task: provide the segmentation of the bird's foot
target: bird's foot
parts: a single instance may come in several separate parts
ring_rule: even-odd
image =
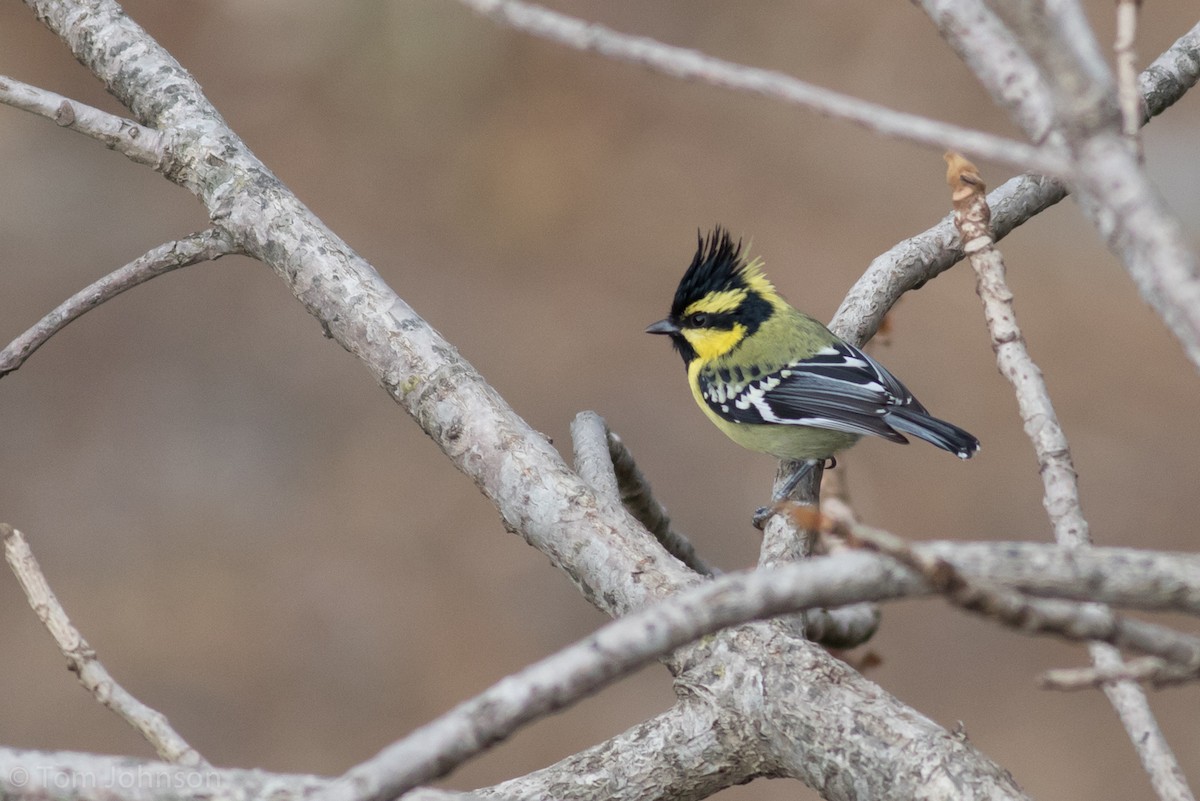
[[[775,513],[776,509],[772,507],[763,506],[756,509],[752,517],[752,523],[755,528],[759,530],[764,530],[768,521]]]
[[[769,518],[777,512],[781,502],[787,500],[799,483],[817,467],[824,464],[831,468],[837,462],[831,457],[827,460],[807,460],[798,463],[795,469],[778,487],[772,494],[772,506],[760,507],[752,515],[752,523],[759,531],[764,529]]]

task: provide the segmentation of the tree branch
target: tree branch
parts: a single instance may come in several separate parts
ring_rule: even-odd
[[[906,547],[907,560],[900,560],[894,548],[888,556],[852,551],[782,564],[774,568],[730,574],[609,623],[590,636],[500,681],[488,690],[417,730],[348,772],[337,787],[318,801],[383,801],[443,774],[535,719],[573,703],[618,678],[705,635],[733,625],[809,609],[921,596],[946,591],[931,572],[913,568],[918,564],[941,564],[977,584],[982,580],[970,573],[977,563],[954,561],[955,547],[943,545]],[[1187,668],[1200,663],[1200,640],[1154,625],[1118,618],[1103,610],[1051,601],[1012,603],[1011,590],[992,590],[994,617],[1026,634],[1053,634],[1075,641],[1099,638],[1166,658]],[[1139,592],[1165,603],[1161,589],[1165,577],[1152,571],[1152,562],[1126,562],[1108,549],[1089,551],[1084,558],[1104,560],[1104,569],[1094,564],[1080,573],[1076,564],[1052,561],[1042,558],[1041,582],[1053,582],[1058,593],[1082,593],[1089,600],[1109,600],[1104,587],[1136,582]],[[1022,569],[1030,550],[1015,555],[1010,544],[995,544],[986,549],[993,558],[989,580],[1002,582],[1006,569]],[[1193,583],[1185,593],[1171,592],[1170,597],[1200,596],[1200,556],[1190,559]],[[979,598],[963,596],[959,600],[969,608]],[[1033,553],[1063,550],[1042,546]],[[1094,576],[1105,578],[1094,586],[1088,580]],[[1177,566],[1172,565],[1174,582],[1180,578]],[[1049,594],[1051,585],[1042,583],[1041,591]],[[861,526],[850,530],[865,538]]]
[[[107,147],[122,153],[136,162],[148,165],[159,171],[163,170],[168,154],[165,140],[159,132],[130,120],[114,115],[43,89],[29,85],[7,76],[0,75],[0,103],[30,112],[54,121],[57,125],[83,134],[101,142]]]
[[[740,725],[721,707],[701,697],[685,697],[672,708],[641,723],[607,741],[570,756],[551,766],[476,793],[490,801],[493,793],[526,799],[633,801],[670,798],[679,801],[698,801],[721,790],[768,773],[748,727]]]
[[[1140,155],[1141,151],[1139,131],[1145,118],[1138,86],[1136,39],[1138,16],[1141,0],[1117,0],[1117,30],[1113,48],[1116,62],[1118,97],[1122,123],[1122,133],[1133,142]]]
[[[586,411],[578,413],[571,425],[575,468],[582,478],[599,493],[623,505],[671,555],[700,575],[710,576],[720,574],[699,556],[691,542],[681,533],[671,528],[668,513],[653,495],[648,481],[638,468],[630,452],[619,437],[609,429],[606,422],[595,412]]]
[[[632,36],[518,0],[460,0],[475,11],[512,28],[570,47],[645,66],[676,78],[697,80],[710,85],[762,95],[814,111],[826,117],[851,122],[877,134],[939,148],[956,147],[982,158],[1049,175],[1064,175],[1064,162],[1053,154],[1020,142],[894,110],[807,83],[779,72],[733,64],[690,49],[671,46],[646,37]]]
[[[518,416],[465,359],[382,280],[375,270],[323,224],[250,151],[221,118],[186,71],[111,0],[91,0],[87,14],[72,14],[70,4],[48,0],[25,0],[29,6],[143,123],[171,133],[178,167],[166,176],[195,194],[243,252],[269,265],[332,338],[357,357],[398,404],[408,411],[462,472],[471,478],[497,507],[507,527],[526,539],[566,573],[590,602],[613,616],[703,580],[668,555],[623,509],[604,503],[564,462],[543,436]]]
[[[603,500],[565,466],[543,437],[522,421],[463,359],[387,286],[369,266],[317,220],[230,131],[185,71],[109,0],[89,0],[86,14],[73,14],[64,2],[25,0],[141,121],[168,134],[179,157],[167,177],[192,191],[245,252],[269,264],[335,340],[365,363],[375,378],[497,506],[506,525],[544,553],[577,583],[587,598],[611,614],[623,614],[703,582],[647,538],[630,515]],[[804,780],[832,799],[895,796],[919,788],[932,798],[1021,797],[1010,778],[985,756],[775,623],[744,626],[688,647],[673,660],[684,694],[730,706],[730,717],[756,732],[752,775],[792,775]],[[854,584],[857,574],[844,577],[831,596]],[[922,783],[933,774],[947,778],[930,789]]]
[[[1200,368],[1200,268],[1179,223],[1150,182],[1120,131],[1120,116],[1115,100],[1115,83],[1081,11],[1073,2],[1046,4],[1020,1],[992,4],[1017,33],[1017,37],[1041,75],[1044,88],[1030,94],[1037,96],[1039,109],[1047,106],[1063,146],[1054,148],[1068,154],[1076,171],[1072,181],[1082,207],[1112,251],[1120,257],[1146,302],[1155,309],[1183,346],[1193,364]],[[1009,49],[993,50],[991,40],[974,36],[965,9],[983,8],[977,0],[957,4],[960,24],[938,27],[960,54],[969,53],[968,59],[995,98],[1006,96],[1006,89],[993,72],[977,69],[978,62],[1007,61],[1013,56]],[[1200,53],[1200,24],[1173,45],[1169,62],[1181,82],[1171,87],[1185,90],[1195,83],[1195,61]],[[1035,115],[1038,121],[1030,136],[1044,132],[1039,115],[1011,114],[1018,124],[1028,125]]]
[[[81,685],[91,693],[99,703],[113,711],[147,740],[163,760],[187,767],[208,767],[207,761],[172,728],[164,715],[140,702],[116,682],[96,657],[95,652],[71,622],[47,582],[23,535],[9,525],[0,523],[0,536],[3,540],[5,558],[21,586],[32,609],[55,641],[67,661],[69,670],[75,673]]]
[[[1080,668],[1050,670],[1043,674],[1041,681],[1043,687],[1056,690],[1102,689],[1107,684],[1126,682],[1148,683],[1153,687],[1158,688],[1197,680],[1200,676],[1200,670],[1183,668],[1156,657],[1142,657],[1137,659],[1126,660],[1119,665],[1106,666],[1102,669],[1096,666]]]
[[[280,774],[257,770],[215,768],[206,766],[192,768],[133,759],[127,756],[112,756],[67,752],[47,752],[0,748],[0,797],[10,801],[115,801],[297,801],[306,801],[312,794],[333,784],[333,779],[310,775]],[[406,795],[404,801],[481,801],[482,795],[442,790],[422,789]],[[487,801],[515,801],[515,797],[488,791]]]
[[[132,262],[102,278],[70,297],[0,351],[0,377],[17,370],[29,356],[70,323],[84,314],[122,293],[151,279],[176,269],[219,258],[238,251],[228,234],[220,229],[210,228],[181,239],[158,246]]]
[[[1161,658],[1182,670],[1200,669],[1200,639],[1163,627],[1115,615],[1108,607],[1091,603],[1074,603],[1053,599],[1035,599],[1016,590],[967,576],[947,560],[919,552],[900,537],[853,522],[820,515],[823,529],[844,538],[854,547],[864,547],[890,557],[923,577],[929,586],[953,604],[967,611],[995,619],[1002,624],[1028,634],[1049,634],[1076,641],[1099,640]],[[792,510],[804,517],[813,516],[809,509]]]
[[[1044,504],[1060,544],[1073,548],[1088,548],[1091,544],[1087,523],[1082,514],[1077,479],[1067,440],[1058,420],[1041,372],[1029,354],[1012,308],[1013,295],[1006,282],[1004,262],[991,237],[985,187],[974,166],[957,155],[948,154],[948,181],[953,192],[955,222],[978,279],[977,284],[999,369],[1013,386],[1026,433],[1034,446],[1044,487]],[[1132,682],[1104,685],[1105,692],[1126,729],[1156,791],[1164,799],[1192,799],[1175,758],[1155,720],[1141,688]],[[1113,637],[1096,637],[1110,645],[1095,642],[1088,646],[1095,667],[1102,670],[1120,666],[1121,657],[1111,646],[1123,644]]]
[[[904,292],[917,288],[964,258],[951,215],[929,229],[900,243],[876,258],[847,294],[829,327],[846,341],[861,345],[873,336],[884,316]],[[984,34],[994,30],[986,21],[992,14],[980,2],[921,2],[950,45],[964,58],[994,97],[1036,141],[1043,141],[1052,129],[1049,96],[1039,90],[1040,80],[1031,80],[1028,68],[1003,64],[1005,49]],[[1148,119],[1165,111],[1200,80],[1200,23],[1159,56],[1139,77],[1139,85]],[[992,211],[992,236],[996,243],[1029,219],[1065,198],[1068,190],[1060,181],[1029,173],[1008,180],[988,195],[988,204]],[[975,53],[987,53],[987,57],[973,58]],[[980,32],[982,41],[971,38]]]

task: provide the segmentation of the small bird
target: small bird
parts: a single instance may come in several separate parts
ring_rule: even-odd
[[[647,327],[647,333],[668,335],[685,363],[689,385],[697,404],[719,429],[744,448],[803,463],[776,493],[776,500],[786,497],[809,471],[867,434],[906,444],[908,433],[967,460],[979,450],[979,441],[967,431],[930,415],[906,387],[877,361],[833,334],[825,325],[788,305],[764,274],[760,259],[748,260],[726,230],[717,226],[706,239],[698,233],[698,249],[678,287],[668,317]]]

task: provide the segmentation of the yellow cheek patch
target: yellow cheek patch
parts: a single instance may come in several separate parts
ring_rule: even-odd
[[[683,329],[682,334],[695,351],[701,360],[707,361],[726,354],[739,344],[746,335],[746,327],[739,323],[735,323],[731,330],[709,329]]]
[[[686,307],[683,312],[684,316],[700,312],[714,314],[733,312],[746,300],[748,294],[745,289],[739,288],[719,291],[710,293]]]

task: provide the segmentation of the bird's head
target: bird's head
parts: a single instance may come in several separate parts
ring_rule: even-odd
[[[677,289],[668,317],[649,326],[646,332],[669,335],[686,364],[698,357],[706,361],[731,352],[773,315],[783,301],[762,271],[760,260],[746,260],[740,240],[735,244],[727,231],[718,225],[706,238],[699,233],[697,250]]]

